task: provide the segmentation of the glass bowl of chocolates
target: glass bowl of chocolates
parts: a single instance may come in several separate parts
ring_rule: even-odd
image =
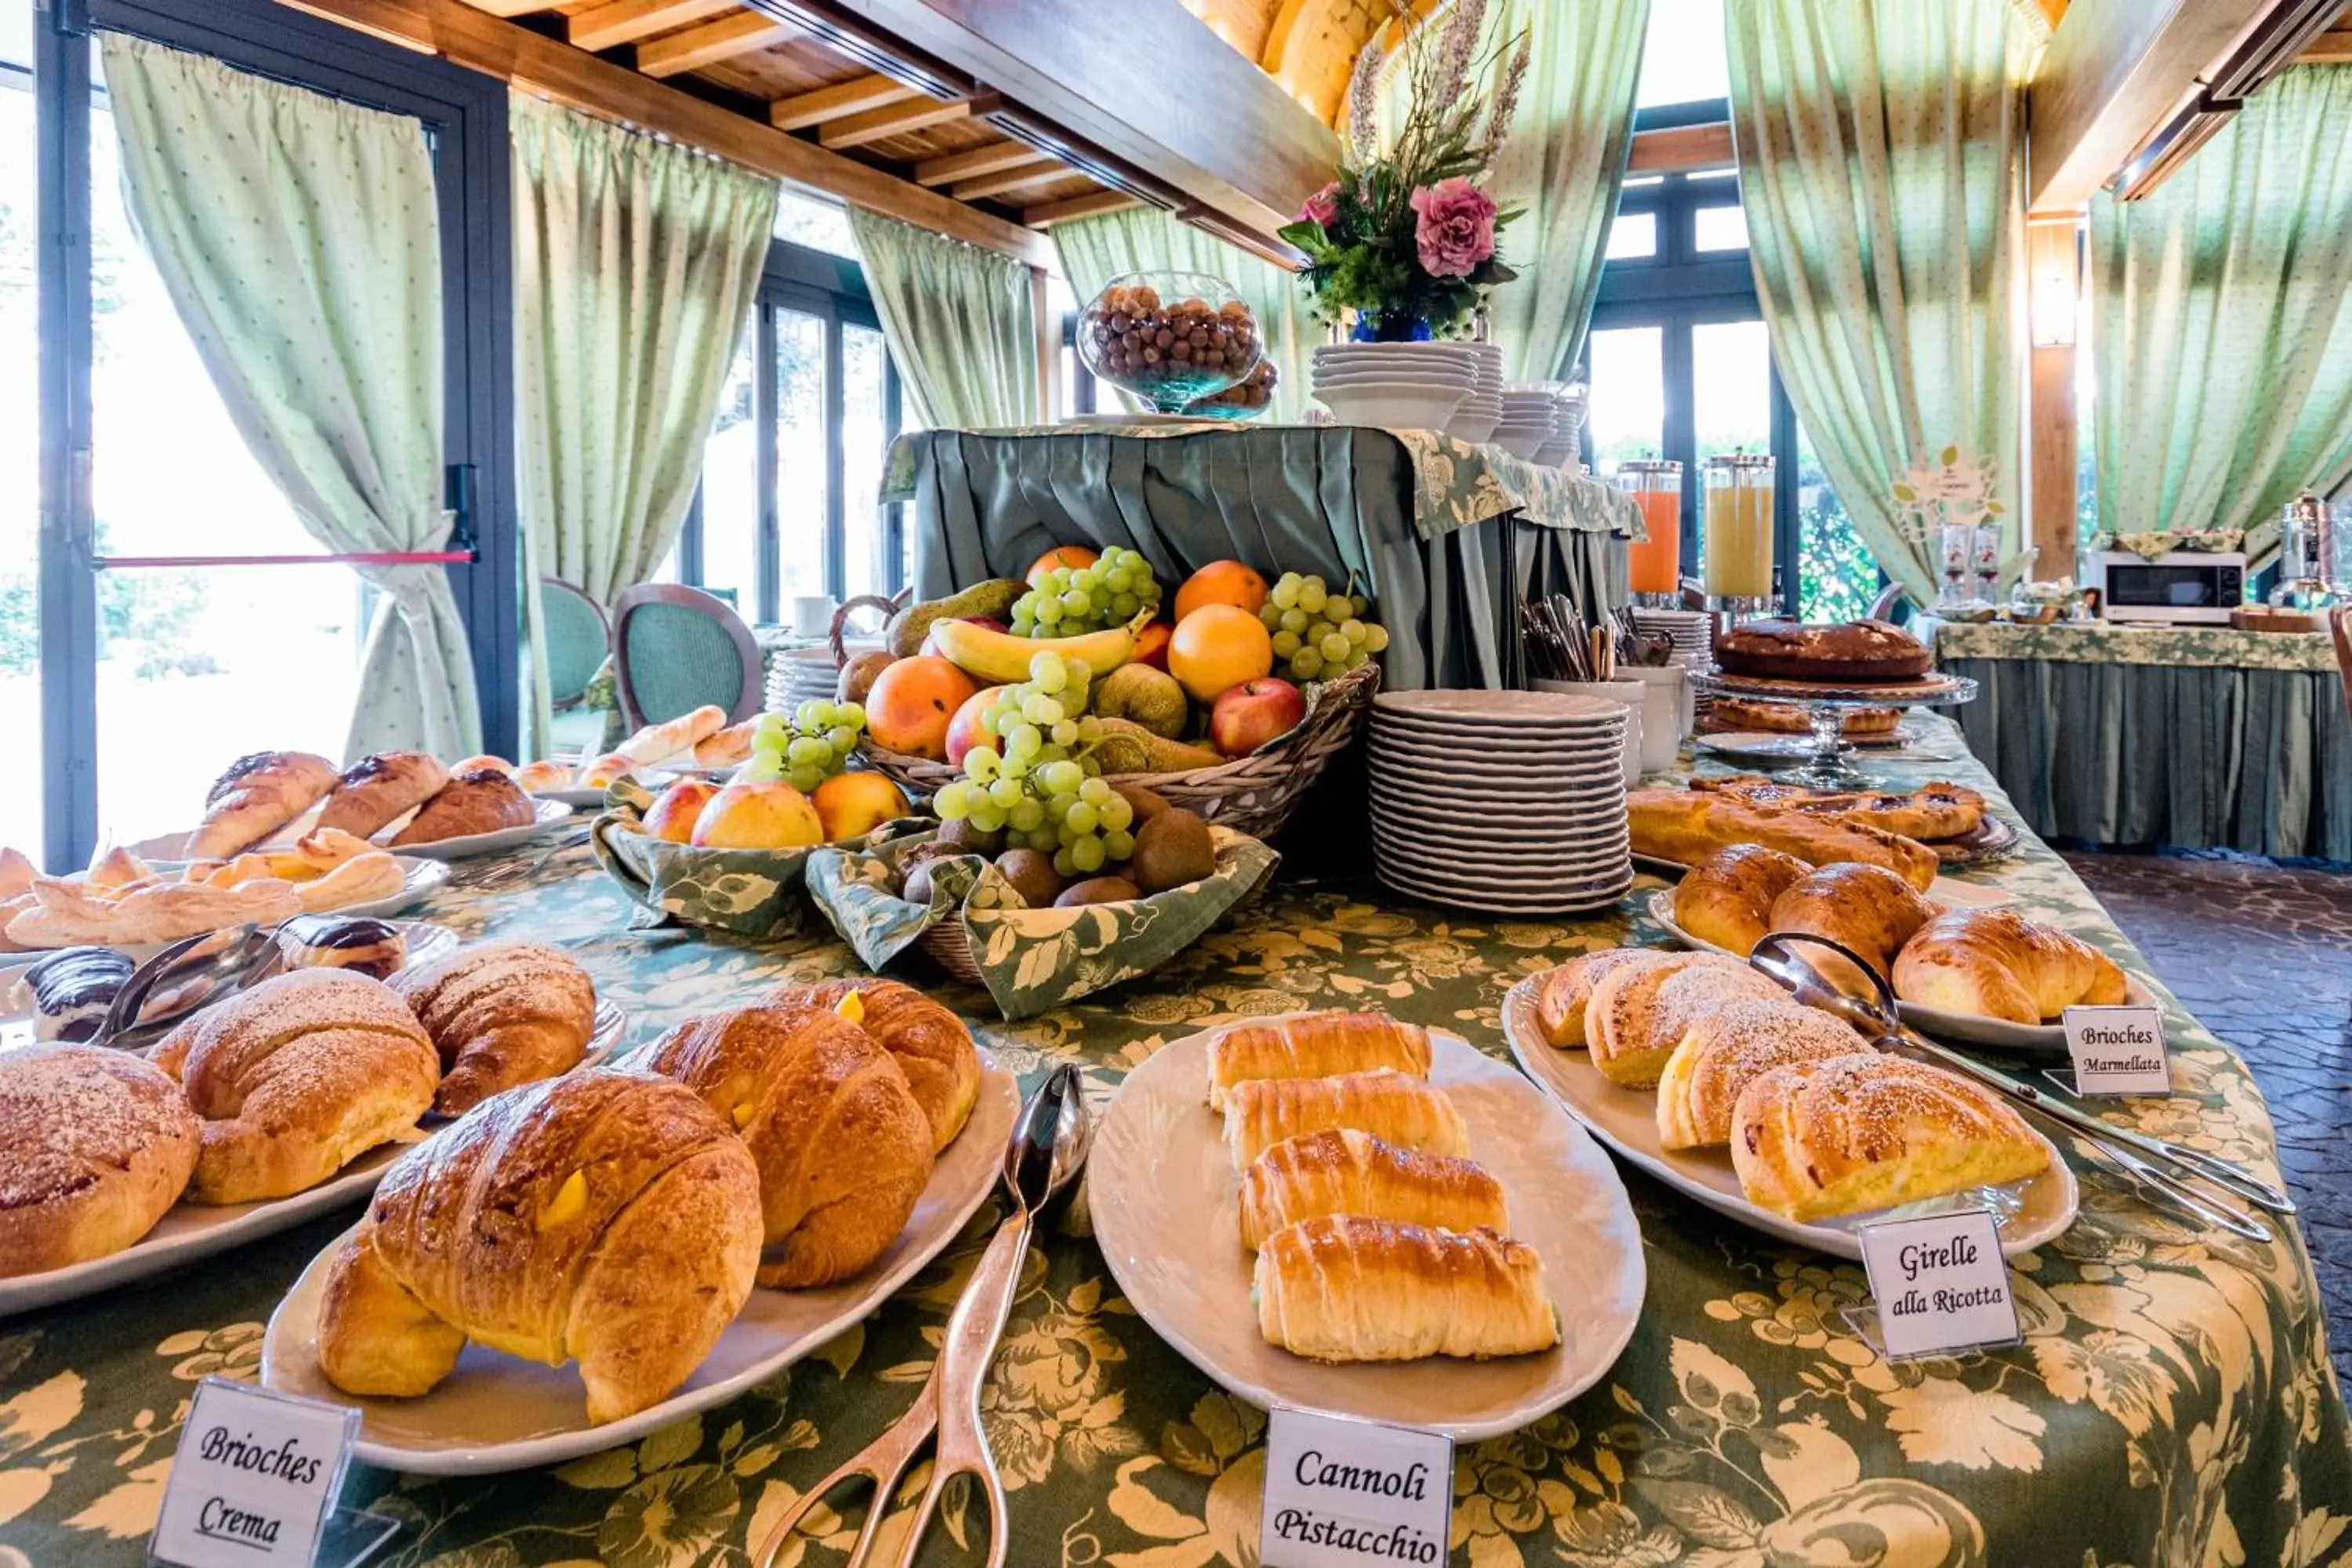
[[[1181,415],[1188,405],[1232,388],[1248,377],[1263,359],[1263,341],[1258,324],[1230,285],[1207,275],[1180,272],[1143,272],[1117,276],[1081,312],[1076,328],[1076,351],[1095,376],[1144,401],[1162,414]]]
[[[1232,420],[1251,419],[1262,415],[1271,406],[1278,375],[1273,359],[1265,357],[1243,380],[1223,391],[1188,405],[1185,412],[1191,416]]]

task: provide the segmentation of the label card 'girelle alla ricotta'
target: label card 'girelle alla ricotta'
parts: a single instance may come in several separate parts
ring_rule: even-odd
[[[2157,1007],[2127,1005],[2100,1006],[2074,1005],[2064,1009],[2061,1017],[2074,1068],[2074,1091],[2080,1096],[2167,1096],[2172,1092],[2161,1011]]]
[[[291,1397],[218,1377],[201,1382],[192,1401],[149,1549],[150,1561],[180,1568],[263,1568],[311,1563],[361,1420],[359,1410]]]
[[[1860,1228],[1857,1233],[1877,1310],[1886,1357],[1893,1361],[2015,1341],[2020,1334],[2006,1264],[1992,1214],[1981,1208],[1912,1219],[1883,1222]]]
[[[1439,1564],[1446,1560],[1452,1498],[1453,1440],[1442,1434],[1276,1406],[1271,1410],[1259,1559],[1265,1568],[1352,1568],[1364,1564]]]

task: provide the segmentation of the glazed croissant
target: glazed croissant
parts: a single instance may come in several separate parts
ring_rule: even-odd
[[[1234,1086],[1226,1108],[1226,1135],[1236,1172],[1244,1172],[1268,1149],[1285,1140],[1328,1130],[1353,1127],[1400,1147],[1456,1156],[1468,1154],[1465,1122],[1446,1094],[1419,1079],[1384,1070],[1316,1079],[1249,1080]]]
[[[1904,945],[1894,964],[1893,984],[1901,1000],[1944,1011],[1975,1015],[2027,1025],[2059,1016],[2068,1005],[2119,1005],[2126,999],[2126,976],[2111,959],[2070,934],[2006,909],[1952,910],[1927,923]]]
[[[189,837],[184,853],[190,859],[225,858],[263,840],[297,819],[337,784],[341,771],[321,756],[296,752],[251,753],[234,761],[207,794],[204,821]]]
[[[1769,910],[1773,931],[1807,933],[1835,941],[1862,957],[1881,979],[1887,976],[1898,950],[1940,910],[1899,877],[1880,867],[1848,862],[1813,870],[1780,896]],[[1838,969],[1851,968],[1833,954],[1815,954]],[[1853,991],[1867,994],[1868,984],[1854,976]]]
[[[1559,1049],[1580,1049],[1589,1047],[1588,1009],[1594,988],[1614,970],[1622,966],[1640,966],[1672,961],[1677,954],[1661,950],[1617,948],[1585,954],[1544,973],[1539,980],[1537,1003],[1539,1025],[1549,1044]]]
[[[689,1022],[657,1040],[645,1059],[647,1069],[685,1083],[739,1132],[755,1162],[765,1251],[758,1282],[774,1288],[809,1288],[848,1278],[871,1265],[901,1232],[931,1173],[931,1128],[896,1060],[863,1031],[828,1008],[800,1004],[753,1007]]]
[[[778,989],[768,1000],[778,1005],[807,1005],[838,1012],[884,1047],[898,1063],[931,1127],[933,1151],[943,1150],[964,1126],[977,1100],[980,1080],[978,1056],[971,1035],[960,1017],[942,1004],[901,982],[868,977]]]
[[[1255,1290],[1261,1332],[1268,1342],[1300,1355],[1330,1362],[1408,1361],[1433,1355],[1483,1358],[1545,1351],[1559,1342],[1557,1312],[1545,1291],[1541,1259],[1533,1247],[1483,1228],[1465,1234],[1358,1216],[1328,1216],[1296,1224],[1268,1237],[1255,1262]]]
[[[403,1158],[387,1173],[361,1226],[338,1246],[329,1266],[319,1328],[319,1362],[331,1382],[353,1395],[418,1396],[449,1374],[467,1340],[546,1365],[578,1362],[591,1423],[609,1423],[656,1404],[692,1374],[750,1297],[760,1248],[759,1172],[742,1141],[686,1087],[644,1074],[591,1068],[497,1095]]]
[[[1712,853],[1682,878],[1672,895],[1675,922],[1692,937],[1745,958],[1772,928],[1770,918],[1775,901],[1812,868],[1797,858],[1755,844],[1736,844]]]
[[[1745,1088],[1735,1107],[1730,1149],[1743,1190],[1750,1202],[1799,1221],[1881,1209],[1969,1188],[2025,1179],[2047,1168],[2050,1150],[1990,1089],[1934,1067],[1877,1053],[1780,1066]]]
[[[1596,986],[1588,1007],[1587,1039],[1594,1067],[1613,1083],[1624,1088],[1645,1089],[1654,1086],[1691,1022],[1700,1012],[1738,996],[1781,998],[1787,994],[1778,984],[1739,961],[1716,954],[1683,953],[1656,964],[1618,967]]]
[[[1307,1219],[1337,1215],[1352,1215],[1452,1230],[1508,1229],[1503,1187],[1489,1173],[1471,1161],[1401,1148],[1358,1130],[1340,1128],[1278,1142],[1257,1158],[1242,1178],[1238,1226],[1244,1246],[1257,1251],[1275,1232]]]
[[[1661,1146],[1669,1151],[1726,1144],[1730,1137],[1735,1104],[1748,1083],[1777,1067],[1866,1051],[1871,1048],[1853,1029],[1829,1014],[1784,997],[1742,997],[1718,1003],[1695,1016],[1663,1068],[1657,1089],[1656,1117]]]
[[[1432,1058],[1428,1030],[1381,1014],[1328,1010],[1266,1023],[1238,1025],[1224,1031],[1210,1045],[1208,1097],[1211,1107],[1222,1112],[1233,1086],[1244,1080],[1317,1078],[1388,1068],[1417,1078],[1427,1077]]]
[[[595,999],[593,984],[580,965],[556,949],[538,944],[501,942],[467,947],[432,963],[395,973],[387,984],[412,1009],[439,1052],[445,1073],[434,1106],[444,1114],[457,1115],[503,1089],[569,1070],[581,1061],[593,1029]]]

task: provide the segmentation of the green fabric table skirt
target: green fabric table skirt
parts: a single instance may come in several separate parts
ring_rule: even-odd
[[[2116,845],[2163,844],[2191,848],[2223,847],[2266,855],[2352,860],[2352,719],[2335,670],[1947,657],[1940,667],[1979,682],[1978,700],[1955,710],[1969,746],[2016,803],[2025,823],[2042,835]]]
[[[2340,1563],[2352,1542],[2352,1458],[2319,1301],[2299,1234],[2243,1245],[2152,1206],[2075,1152],[2082,1214],[2065,1236],[2016,1262],[2023,1343],[1979,1354],[1889,1365],[1839,1315],[1867,1293],[1860,1267],[1768,1242],[1621,1165],[1645,1240],[1648,1298],[1630,1347],[1591,1391],[1528,1429],[1457,1450],[1452,1563],[1479,1568],[2093,1568]],[[744,1397],[630,1445],[551,1470],[438,1481],[357,1469],[343,1497],[400,1520],[393,1568],[500,1568],[600,1563],[617,1568],[735,1568],[786,1506],[908,1407],[992,1223],[985,1212],[953,1248],[869,1321]],[[982,1405],[1011,1500],[1012,1563],[1139,1568],[1255,1568],[1265,1417],[1196,1372],[1131,1311],[1076,1210],[1033,1251]],[[196,1379],[256,1376],[264,1323],[303,1267],[361,1212],[359,1205],[171,1278],[0,1322],[0,1565],[137,1565]],[[909,963],[1028,1084],[1058,1062],[1080,1064],[1097,1108],[1160,1045],[1222,1020],[1309,1006],[1384,1006],[1503,1055],[1497,1008],[1511,984],[1577,952],[1629,940],[1657,944],[1646,877],[1616,912],[1574,922],[1501,921],[1400,901],[1363,884],[1286,881],[1159,972],[1013,1026],[996,1022],[984,996]],[[680,931],[630,931],[623,894],[574,850],[537,865],[545,849],[467,863],[424,912],[472,938],[526,936],[563,945],[631,1016],[633,1037],[742,1000],[765,984],[851,972],[848,950],[819,937],[761,948]],[[2269,1119],[2242,1061],[2165,998],[2181,1095],[2107,1112],[2277,1175]],[[1968,878],[2001,886],[2143,973],[2146,967],[2062,862],[2031,839],[2020,858]],[[864,1501],[845,1492],[779,1561],[787,1568],[838,1564]],[[1578,1259],[1551,1258],[1550,1289],[1579,1289]],[[925,1562],[975,1562],[976,1549],[937,1539]],[[969,1504],[947,1516],[968,1544],[979,1522]],[[1958,777],[1990,791],[1985,773],[1963,761]]]
[[[1321,575],[1335,588],[1352,577],[1374,597],[1376,616],[1392,636],[1382,675],[1390,689],[1507,687],[1522,684],[1517,605],[1526,595],[1564,591],[1589,603],[1622,600],[1625,539],[1640,523],[1631,501],[1591,479],[1551,475],[1528,508],[1475,447],[1425,452],[1381,430],[1294,426],[1144,435],[1087,429],[920,432],[899,440],[884,498],[912,500],[916,592],[929,598],[992,575],[1017,575],[1057,542],[1135,548],[1171,588],[1193,568],[1223,558]]]

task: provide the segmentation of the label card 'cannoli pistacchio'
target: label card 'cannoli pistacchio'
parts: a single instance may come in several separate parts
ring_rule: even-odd
[[[1259,1558],[1265,1568],[1353,1568],[1357,1564],[1442,1563],[1446,1560],[1452,1501],[1453,1441],[1440,1433],[1276,1406],[1271,1409]]]

